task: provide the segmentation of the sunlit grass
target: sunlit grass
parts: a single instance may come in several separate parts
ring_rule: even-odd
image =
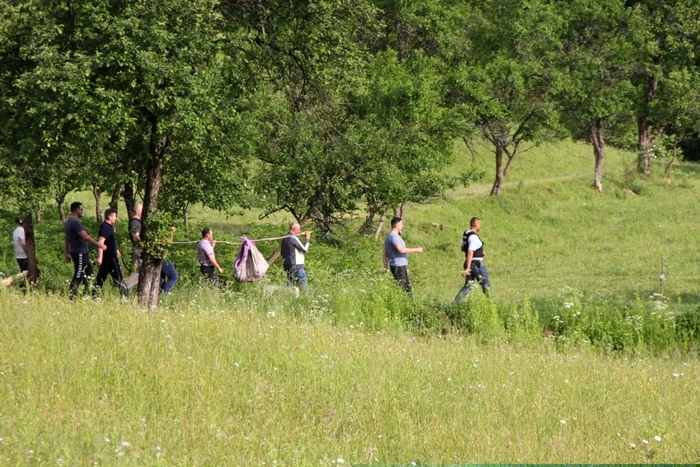
[[[259,303],[235,294],[227,299],[200,290],[187,302],[179,301],[150,314],[116,300],[78,302],[72,305],[57,297],[0,294],[0,373],[0,460],[9,463],[113,464],[123,460],[139,464],[237,464],[260,463],[331,465],[341,459],[348,463],[571,462],[694,462],[700,454],[699,388],[700,364],[695,356],[670,354],[664,357],[607,357],[584,346],[560,353],[551,339],[523,347],[498,341],[488,344],[457,334],[424,338],[398,331],[373,332],[330,324],[328,318],[298,309],[294,317],[286,311],[294,302],[271,300]]]

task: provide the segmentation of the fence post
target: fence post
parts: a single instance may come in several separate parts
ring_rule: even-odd
[[[664,258],[662,255],[661,260],[661,264],[660,285],[660,293],[663,297],[664,293],[664,283],[666,279],[665,277],[664,266]]]

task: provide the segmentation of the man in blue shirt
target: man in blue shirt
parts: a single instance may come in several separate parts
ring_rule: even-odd
[[[413,248],[407,248],[405,243],[400,234],[403,228],[403,219],[394,216],[391,221],[391,230],[385,239],[383,253],[384,273],[389,266],[396,282],[410,295],[412,295],[412,289],[407,269],[408,261],[408,254],[413,253],[423,253],[423,247]]]

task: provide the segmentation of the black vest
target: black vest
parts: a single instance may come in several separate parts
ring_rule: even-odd
[[[464,251],[466,256],[468,249],[468,240],[470,236],[475,235],[481,240],[476,233],[470,230],[466,230],[463,235],[462,240],[462,251]],[[484,247],[482,240],[482,246],[476,250],[475,250],[473,255],[473,259],[483,259],[484,255],[483,247]]]

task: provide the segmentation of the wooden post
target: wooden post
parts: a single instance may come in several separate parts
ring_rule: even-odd
[[[660,284],[660,293],[663,297],[664,293],[664,283],[666,279],[665,277],[664,268],[664,258],[662,255],[661,260],[661,265]]]

